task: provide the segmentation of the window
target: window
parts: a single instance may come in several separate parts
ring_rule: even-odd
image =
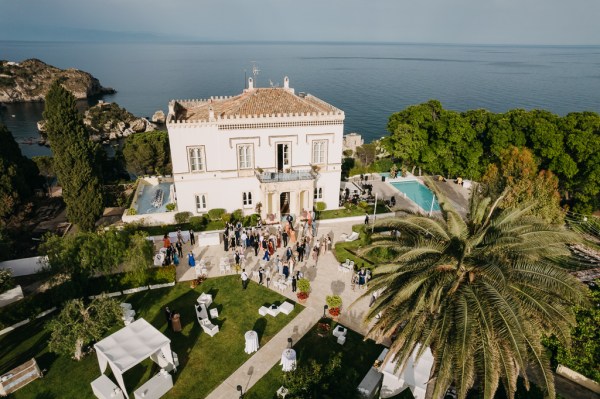
[[[314,189],[314,198],[315,200],[324,198],[323,197],[323,192],[322,187],[319,187]]]
[[[238,165],[239,169],[249,169],[253,167],[252,152],[252,145],[238,145]]]
[[[196,207],[196,211],[197,213],[201,213],[206,212],[207,208],[206,194],[197,194],[195,197]]]
[[[315,164],[322,164],[326,162],[325,154],[326,154],[327,141],[313,141],[312,156],[312,163]]]
[[[200,147],[192,147],[188,149],[188,153],[190,169],[191,172],[199,172],[204,171],[205,167],[204,156],[204,147],[202,146]]]
[[[246,207],[252,206],[253,203],[252,198],[252,193],[250,192],[243,192],[242,194],[243,206]]]

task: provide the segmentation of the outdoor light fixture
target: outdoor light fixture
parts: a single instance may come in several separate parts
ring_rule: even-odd
[[[243,398],[242,386],[241,385],[237,385],[237,390],[239,393],[239,398]]]
[[[323,318],[327,317],[326,316],[326,312],[328,308],[328,306],[326,303],[324,306]]]
[[[266,281],[267,279],[267,288],[269,288],[269,284],[271,279],[270,277],[267,277]]]
[[[292,343],[293,341],[291,337],[290,336],[287,340],[289,348],[292,348]]]

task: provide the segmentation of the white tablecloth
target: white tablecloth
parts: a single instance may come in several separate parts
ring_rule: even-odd
[[[280,365],[283,365],[282,369],[284,372],[291,371],[295,369],[296,363],[296,351],[292,349],[285,349],[282,354]]]
[[[254,330],[253,332],[252,330],[245,333],[245,351],[248,355],[257,351],[259,347],[258,339],[258,335]]]

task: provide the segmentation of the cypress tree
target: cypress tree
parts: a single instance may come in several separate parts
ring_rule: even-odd
[[[75,98],[69,91],[62,87],[59,81],[55,81],[51,86],[46,96],[44,115],[46,123],[47,132],[54,158],[54,168],[59,182],[62,187],[63,199],[67,208],[67,217],[69,221],[78,225],[82,230],[89,231],[93,229],[96,221],[102,214],[103,208],[102,189],[97,168],[95,163],[97,151],[96,145],[90,141],[81,116],[77,110]]]

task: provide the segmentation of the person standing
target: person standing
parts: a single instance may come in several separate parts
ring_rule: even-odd
[[[369,215],[367,214],[365,214],[365,219],[364,224],[367,225],[369,224]]]
[[[195,230],[191,229],[189,231],[190,238],[190,242],[192,246],[195,245],[195,238],[194,231]]]
[[[304,241],[298,245],[298,250],[297,248],[298,254],[298,261],[301,262],[304,260],[305,245]]]
[[[267,261],[267,263],[270,259],[270,255],[268,249],[265,249],[264,252],[264,256],[263,254],[262,260]]]
[[[168,234],[165,234],[163,240],[163,246],[164,248],[168,248],[172,245],[171,244]]]
[[[172,323],[172,313],[168,306],[166,307],[164,312],[166,320],[168,325],[168,329],[171,329]]]
[[[255,236],[253,241],[253,245],[255,256],[256,258],[258,255],[259,247],[260,245],[258,237]]]
[[[245,271],[245,269],[243,269],[241,274],[242,286],[244,290],[247,288],[248,282],[248,275]]]
[[[180,229],[178,229],[177,232],[177,242],[182,244],[183,242],[183,237]]]
[[[189,267],[195,267],[195,261],[194,256],[191,250],[188,255],[188,263]]]
[[[286,260],[289,261],[289,259],[290,259],[292,255],[292,251],[290,247],[288,246],[286,250]]]
[[[261,267],[260,266],[258,270],[259,276],[259,284],[262,285],[263,281],[263,279],[264,269]]]
[[[176,241],[178,242],[175,244],[177,255],[178,253],[179,258],[182,258],[183,256],[183,250],[182,252],[183,247],[181,242],[180,241]]]
[[[286,247],[287,247],[288,243],[288,233],[285,231],[282,232],[282,236],[283,246]]]
[[[292,278],[292,292],[296,292],[297,288],[297,280],[295,275],[293,275]]]

